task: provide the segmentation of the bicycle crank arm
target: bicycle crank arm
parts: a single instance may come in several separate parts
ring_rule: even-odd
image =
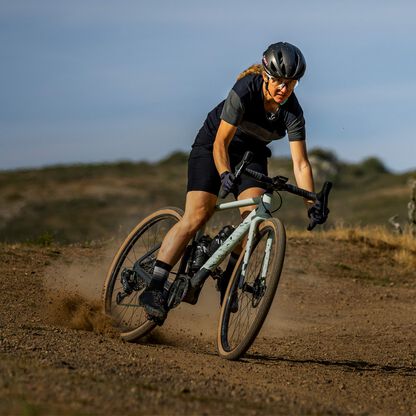
[[[199,295],[206,280],[210,275],[211,271],[207,269],[202,268],[190,279],[190,285],[186,294],[182,301],[194,305],[198,302]]]

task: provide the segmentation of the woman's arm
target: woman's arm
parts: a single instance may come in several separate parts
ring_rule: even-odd
[[[305,189],[309,191],[314,192],[314,182],[313,178],[312,169],[308,158],[305,140],[300,141],[290,141],[290,147],[293,164],[293,168],[296,181],[298,187]],[[305,200],[306,207],[309,207],[315,202],[313,201]]]
[[[213,155],[215,164],[219,174],[220,175],[226,171],[232,172],[231,170],[228,152],[228,147],[235,134],[237,127],[232,125],[225,121],[221,120],[216,136],[213,147]]]

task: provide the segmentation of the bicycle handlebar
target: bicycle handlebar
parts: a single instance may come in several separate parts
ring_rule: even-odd
[[[236,181],[243,173],[251,177],[260,182],[265,184],[274,191],[285,191],[310,200],[319,201],[321,204],[321,209],[325,211],[328,207],[328,201],[329,193],[332,187],[332,182],[328,181],[323,184],[321,191],[317,193],[308,191],[291,184],[287,184],[288,178],[281,176],[277,176],[272,178],[248,168],[246,167],[251,161],[253,156],[252,152],[247,151],[244,155],[242,161],[237,166],[235,175]],[[220,198],[225,198],[228,194],[221,188]]]

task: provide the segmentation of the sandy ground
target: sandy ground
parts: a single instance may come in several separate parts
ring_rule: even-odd
[[[366,261],[359,248],[355,251],[345,244],[331,242],[323,245],[319,262],[313,261],[306,254],[318,255],[310,247],[310,242],[300,240],[289,244],[287,260],[274,304],[264,327],[253,346],[239,362],[229,362],[217,356],[215,343],[219,301],[213,282],[208,282],[197,306],[186,305],[172,312],[164,326],[139,343],[126,343],[120,340],[100,311],[99,299],[104,276],[114,248],[70,246],[66,247],[0,246],[0,414],[40,415],[45,414],[196,414],[266,415],[271,414],[393,414],[416,415],[416,280],[399,277],[389,259],[368,248],[365,258],[374,260],[373,267],[388,268],[389,279],[379,280],[360,278],[360,272],[348,270],[347,260],[357,263]]]

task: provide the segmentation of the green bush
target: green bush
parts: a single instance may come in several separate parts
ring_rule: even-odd
[[[381,160],[376,157],[371,157],[364,159],[361,163],[361,168],[363,169],[364,173],[389,173],[389,171]]]

